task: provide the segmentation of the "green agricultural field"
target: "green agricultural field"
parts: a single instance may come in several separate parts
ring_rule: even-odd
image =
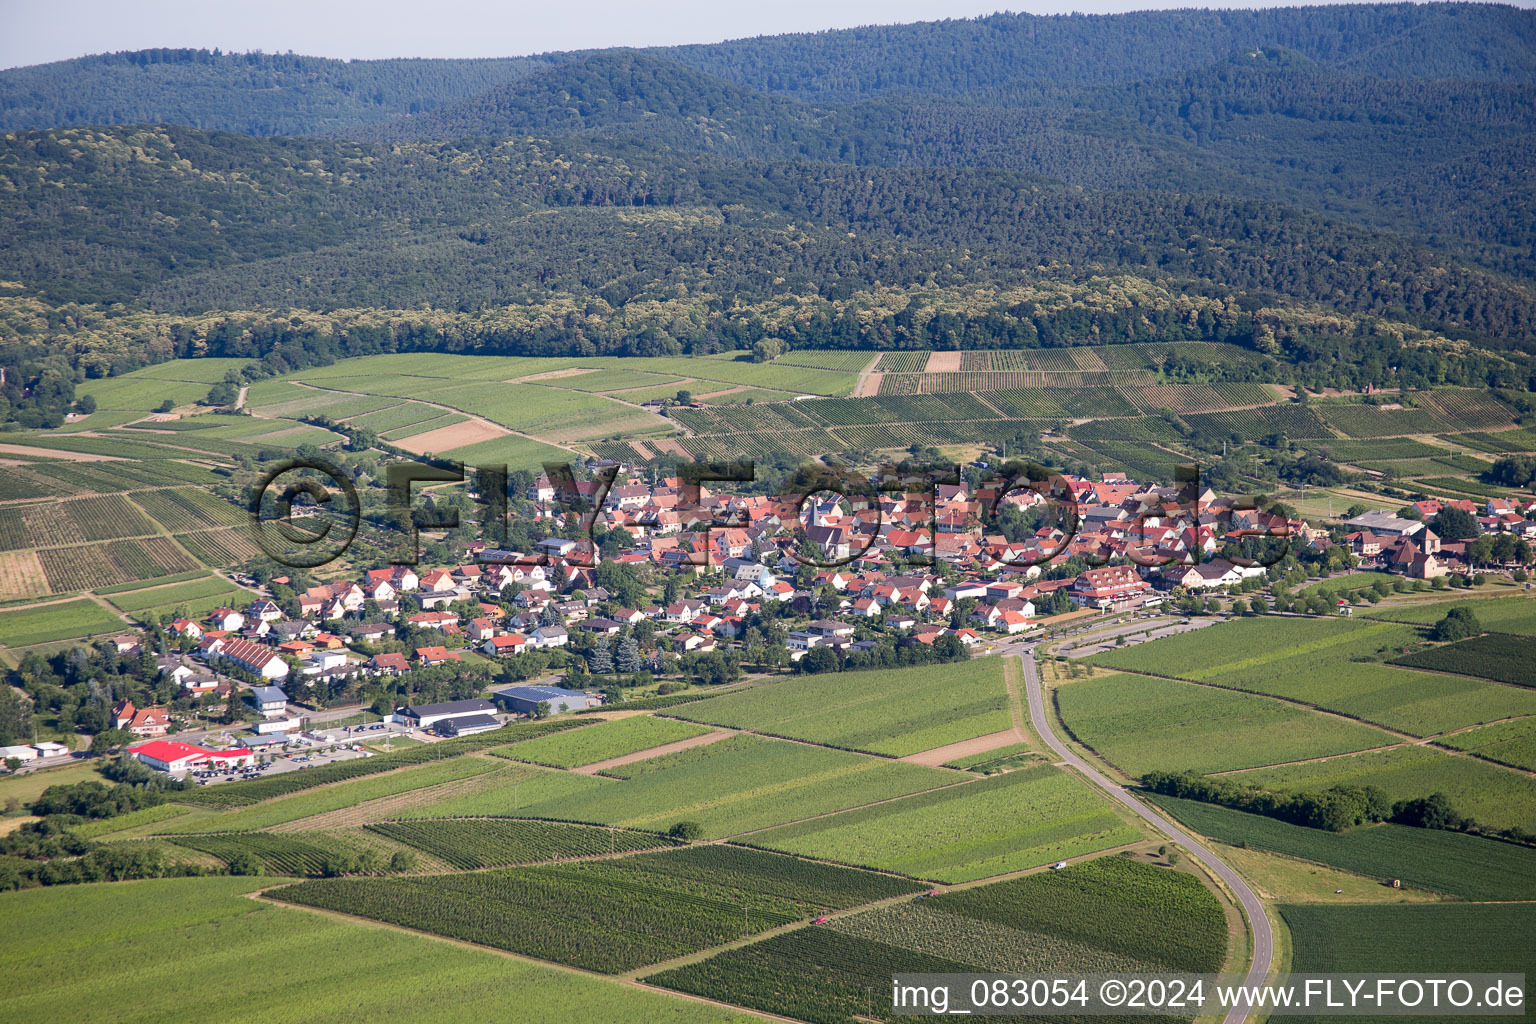
[[[917,891],[917,886],[901,879],[737,848],[712,846],[555,866],[400,879],[338,879],[302,883],[272,892],[273,898],[371,917],[603,973],[619,973],[810,917],[829,909]]]
[[[1500,828],[1519,827],[1536,832],[1536,779],[1482,761],[1422,746],[1410,745],[1329,760],[1245,771],[1230,776],[1231,781],[1288,791],[1325,789],[1336,784],[1380,786],[1393,801],[1444,793],[1458,812],[1484,824]]]
[[[15,1021],[48,1016],[78,1024],[198,1024],[217,1006],[219,1019],[237,1024],[267,1024],[277,1005],[293,1020],[364,1020],[380,1024],[448,1024],[505,1017],[509,992],[516,992],[519,1021],[528,1024],[628,1024],[640,1020],[698,1024],[746,1023],[739,1013],[381,928],[369,928],[296,909],[257,902],[244,895],[260,885],[256,879],[219,877],[176,879],[44,888],[6,895],[0,902],[0,964],[7,973],[6,1017]],[[338,973],[338,955],[369,970]],[[258,961],[263,971],[245,969]]]
[[[370,800],[471,777],[498,769],[498,762],[481,757],[457,757],[299,792],[235,810],[210,815],[200,814],[177,820],[159,832],[175,833],[251,831],[362,803]]]
[[[1301,700],[1421,737],[1512,716],[1536,712],[1536,694],[1527,689],[1428,672],[1382,663],[1374,659],[1393,656],[1418,638],[1406,632],[1365,635],[1322,651],[1209,676],[1212,683]]]
[[[224,579],[210,577],[179,584],[140,590],[114,595],[109,598],[111,604],[124,612],[133,613],[160,606],[171,606],[203,599],[212,599],[231,602],[236,606],[245,605],[254,596],[251,592],[240,589]]]
[[[841,747],[902,756],[1007,729],[1011,725],[1000,659],[986,658],[946,666],[794,677],[693,704],[676,714],[689,720],[746,729]]]
[[[1527,717],[1508,721],[1495,723],[1436,739],[1437,743],[1529,771],[1536,771],[1536,717]]]
[[[1098,794],[1078,780],[1054,768],[1044,765],[755,833],[746,838],[755,845],[948,882],[970,881],[1133,842],[1141,835],[1122,821]]]
[[[281,834],[254,832],[199,834],[178,836],[171,840],[175,845],[208,854],[228,863],[241,854],[249,854],[262,861],[268,874],[295,877],[329,875],[353,870],[361,857],[372,857],[372,865],[363,872],[369,874],[387,873],[393,869],[388,852],[380,853],[380,839],[354,830],[324,832],[316,830]]]
[[[1148,798],[1198,833],[1226,843],[1283,854],[1382,880],[1399,877],[1406,885],[1475,900],[1536,900],[1536,849],[1458,833],[1385,824],[1337,832],[1315,829],[1208,803],[1152,794]]]
[[[744,735],[612,769],[611,773],[624,779],[552,799],[524,803],[521,814],[662,831],[680,819],[698,822],[708,837],[728,836],[871,802],[905,795],[953,782],[953,773],[858,754]],[[454,810],[439,813],[485,813]]]
[[[1439,621],[1452,607],[1465,606],[1474,612],[1485,630],[1530,636],[1536,636],[1536,598],[1519,596],[1487,599],[1453,600],[1424,605],[1374,608],[1366,613],[1371,618],[1400,622],[1429,625]]]
[[[493,751],[498,756],[563,768],[573,768],[686,739],[709,732],[708,728],[673,720],[641,715],[602,723],[581,729],[526,741]]]
[[[1300,701],[1421,737],[1520,714],[1536,713],[1536,697],[1526,691],[1487,682],[1416,671],[1384,663],[1422,639],[1413,626],[1366,619],[1260,617],[1243,619],[1093,657],[1096,664],[1169,675]]]
[[[189,812],[186,807],[171,803],[165,803],[118,815],[108,818],[90,820],[69,829],[72,834],[83,839],[97,838],[138,826],[160,822]]]
[[[506,465],[512,473],[521,468],[536,472],[544,462],[568,463],[574,458],[571,450],[513,434],[455,448],[444,452],[437,453],[440,457],[454,459],[465,463],[467,467]]]
[[[187,405],[207,396],[210,387],[209,383],[150,378],[134,374],[86,381],[76,387],[76,397],[92,396],[100,409],[130,411],[147,414],[168,399],[177,405]]]
[[[142,368],[112,379],[122,379],[196,382],[210,386],[225,379],[229,370],[242,370],[249,365],[249,359],[239,358],[204,357],[176,359]]]
[[[1067,683],[1053,691],[1062,720],[1075,737],[1127,774],[1137,776],[1151,769],[1186,769],[1204,773],[1281,763],[1387,745],[1395,739],[1378,730],[1265,698],[1153,677],[1118,674]]]
[[[23,610],[0,612],[0,644],[15,647],[66,639],[120,632],[127,628],[126,624],[100,605],[88,599],[80,599]]]
[[[801,928],[644,979],[662,986],[826,1024],[843,1024],[854,1016],[891,1020],[890,979],[893,974],[982,972],[1035,973],[1095,971],[1137,973],[1165,970],[1216,971],[1226,948],[1226,924],[1220,903],[1194,876],[1114,858],[1101,858],[1071,868],[888,906],[834,919],[827,926]]]
[[[678,842],[653,833],[538,820],[489,818],[485,819],[439,819],[380,823],[367,826],[370,831],[435,856],[455,868],[472,869],[528,864],[577,857],[641,851],[673,846]]]
[[[1536,934],[1536,904],[1442,904],[1423,905],[1361,906],[1282,905],[1279,909],[1292,938],[1292,971],[1300,973],[1384,973],[1439,977],[1455,972],[1536,973],[1536,954],[1531,943],[1517,938]],[[1446,1022],[1466,1021],[1466,1017],[1417,1015],[1413,1021]],[[1287,1017],[1296,1022],[1335,1022],[1363,1018],[1316,1017]]]
[[[1394,664],[1472,676],[1527,687],[1536,687],[1536,637],[1489,634],[1447,645],[1429,647],[1397,658]]]
[[[206,571],[198,570],[157,578],[135,581],[97,589],[95,593],[101,596],[111,596],[158,586],[212,578]]]
[[[1260,659],[1259,663],[1324,648],[1359,629],[1359,624],[1342,618],[1313,619],[1272,616],[1260,616],[1226,622],[1131,647],[1094,656],[1091,661],[1108,667],[1176,676],[1188,679],[1203,680],[1215,672],[1234,668],[1252,658]]]
[[[468,816],[522,816],[530,806],[540,806],[614,785],[612,780],[569,772],[541,769],[518,765],[496,775],[497,785],[480,786],[463,793],[445,792],[440,799],[401,810],[395,815],[402,819]]]

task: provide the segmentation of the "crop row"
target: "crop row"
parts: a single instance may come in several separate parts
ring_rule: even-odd
[[[1178,442],[1183,436],[1171,424],[1159,417],[1129,418],[1093,420],[1067,428],[1072,439],[1086,442],[1099,441],[1139,441]]]
[[[149,579],[199,568],[170,539],[162,537],[148,537],[100,544],[42,549],[37,553],[52,590],[58,592],[78,591],[143,579]]]
[[[206,565],[213,567],[223,567],[241,564],[259,554],[260,550],[252,540],[246,530],[235,528],[221,528],[176,535],[176,539]]]
[[[857,903],[916,890],[910,883],[855,870],[812,864],[754,851],[721,847],[699,848],[547,867],[517,868],[470,874],[359,882],[347,880],[302,883],[271,893],[276,898],[370,917],[604,973],[618,973],[793,922],[841,904],[853,890]]]
[[[800,404],[801,411],[830,426],[939,420],[962,420],[995,418],[999,415],[990,407],[969,394],[886,396],[858,399],[826,399]]]
[[[623,719],[603,722],[591,728],[565,732],[517,743],[492,753],[516,760],[562,768],[573,768],[695,737],[708,732],[706,728],[673,719],[636,714]]]
[[[609,769],[605,774],[626,780],[622,785],[572,773],[540,773],[580,781],[585,785],[559,787],[563,792],[524,794],[519,808],[514,798],[477,801],[467,807],[455,806],[453,813],[486,813],[485,808],[500,806],[508,813],[664,831],[683,818],[699,823],[709,838],[733,835],[799,818],[916,792],[952,781],[952,774],[935,769],[821,747],[741,735]],[[551,788],[538,778],[539,789]]]
[[[800,403],[771,403],[749,405],[737,403],[724,406],[709,406],[693,409],[674,409],[671,414],[674,419],[696,433],[724,433],[745,431],[802,429],[820,425],[817,420],[804,414],[799,407]]]
[[[955,884],[1028,868],[1136,841],[1139,833],[1118,818],[1103,799],[1051,766],[1039,766],[984,778],[763,831],[750,836],[755,845],[850,864],[857,864]]]
[[[1536,432],[1528,427],[1495,433],[1480,432],[1446,437],[1444,439],[1460,447],[1467,447],[1493,454],[1536,451]]]
[[[296,833],[245,832],[194,834],[173,837],[170,841],[180,846],[211,855],[229,863],[245,854],[261,860],[268,873],[291,876],[325,876],[356,873],[373,874],[390,871],[390,863],[372,848],[334,833],[308,831]]]
[[[836,439],[824,429],[814,429],[771,434],[748,433],[678,438],[675,442],[696,458],[712,459],[761,458],[816,458],[838,448]]]
[[[893,974],[966,973],[970,965],[814,926],[795,930],[691,964],[645,977],[647,983],[819,1024],[847,1024],[856,1019],[892,1020],[891,981]]]
[[[1312,408],[1288,405],[1243,410],[1188,415],[1185,419],[1197,432],[1217,437],[1234,436],[1247,440],[1259,439],[1278,432],[1294,439],[1326,438],[1333,436]]]
[[[231,526],[244,522],[246,515],[229,503],[195,488],[179,488],[144,492],[135,495],[133,500],[158,524],[173,533],[186,532],[210,527]]]
[[[1221,806],[1155,794],[1149,798],[1197,832],[1229,844],[1266,850],[1331,866],[1373,878],[1399,877],[1407,885],[1476,900],[1536,899],[1536,850],[1458,833],[1385,824],[1336,832],[1312,828]]]
[[[0,550],[83,543],[122,537],[150,535],[156,532],[153,524],[121,495],[105,495],[48,503],[0,508]]]
[[[424,819],[368,825],[369,830],[432,855],[457,868],[470,869],[507,866],[602,854],[629,853],[675,845],[675,841],[653,833],[530,819],[485,818],[481,819]]]
[[[1219,901],[1194,877],[1116,858],[1103,858],[1066,869],[933,897],[916,904],[898,904],[835,920],[826,927],[798,929],[644,979],[654,984],[827,1024],[842,1024],[854,1016],[890,1020],[889,979],[893,974],[1002,972],[1015,973],[1098,970],[1129,972],[1160,970],[1213,971],[1219,967],[1226,948],[1226,925]]]
[[[1396,658],[1393,664],[1473,676],[1528,687],[1536,687],[1536,638],[1501,634],[1489,634],[1446,645],[1433,646]]]
[[[915,668],[845,673],[831,679],[799,676],[693,704],[674,713],[685,720],[747,729],[841,747],[902,756],[1008,728],[1006,693],[999,664],[986,658],[950,666],[937,678],[930,668]]]
[[[1384,409],[1369,405],[1346,404],[1320,407],[1323,417],[1330,425],[1349,437],[1359,439],[1416,434],[1429,434],[1447,429],[1447,425],[1429,409]]]
[[[881,355],[876,366],[876,371],[887,374],[894,373],[921,373],[925,369],[930,353],[926,351],[915,351],[913,352],[888,352]]]
[[[1481,430],[1509,425],[1512,421],[1510,411],[1483,391],[1468,389],[1440,389],[1418,396],[1421,405],[1436,412],[1449,423],[1461,430]]]
[[[76,489],[62,482],[34,472],[20,465],[6,466],[5,472],[0,475],[0,501],[10,501],[30,499],[38,499],[76,493]]]
[[[1176,413],[1194,413],[1215,411],[1237,405],[1261,405],[1273,402],[1273,396],[1260,384],[1227,382],[1216,384],[1152,384],[1122,387],[1127,397],[1146,413],[1166,409]]]

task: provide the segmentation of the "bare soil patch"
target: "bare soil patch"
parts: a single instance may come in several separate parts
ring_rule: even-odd
[[[511,432],[486,420],[472,419],[422,433],[394,442],[400,447],[417,454],[431,454],[505,436]]]
[[[948,372],[961,372],[963,353],[957,351],[931,353],[925,367],[925,372],[929,373]]]
[[[504,381],[504,383],[525,382],[531,382],[569,377],[596,372],[597,368],[593,367],[569,367],[528,375]]]
[[[65,461],[86,462],[109,461],[121,461],[115,457],[102,455],[51,449],[35,448],[22,445],[0,444],[0,453],[22,455]],[[98,435],[82,435],[86,436],[100,436]]]
[[[646,444],[658,455],[670,454],[685,459],[693,458],[680,443],[673,439],[647,439]]]
[[[0,553],[0,600],[41,597],[51,592],[42,566],[35,551],[22,550]]]
[[[933,767],[939,766],[959,758],[971,756],[1022,742],[1022,737],[1016,729],[1005,730],[901,757],[901,761]]]

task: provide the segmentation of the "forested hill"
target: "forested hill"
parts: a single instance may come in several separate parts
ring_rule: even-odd
[[[1390,345],[1480,346],[1460,364],[1473,377],[1530,379],[1536,343],[1536,12],[1486,5],[1424,4],[1045,17],[1015,15],[648,50],[621,49],[501,60],[356,62],[187,50],[122,53],[0,73],[0,326],[0,360],[36,359],[98,373],[171,352],[264,355],[300,336],[311,357],[405,344],[465,351],[662,353],[748,346],[768,336],[802,347],[1031,346],[1180,336],[1228,341],[1319,362],[1351,358],[1341,338],[1391,338]]]
[[[983,18],[755,38],[714,44],[657,48],[652,52],[751,89],[818,102],[845,102],[892,95],[960,97],[981,101],[1010,96],[1020,86],[1045,84],[1070,88],[1156,79],[1211,65],[1254,47],[1284,47],[1332,69],[1377,77],[1536,83],[1536,12],[1493,4],[1359,4],[1243,11],[1190,10],[1090,16],[1001,14]],[[0,130],[159,121],[258,134],[303,134],[361,127],[399,115],[437,109],[579,54],[548,54],[526,59],[340,61],[311,57],[165,49],[95,56],[0,72]]]
[[[827,162],[737,160],[632,147],[566,146],[535,140],[472,144],[374,144],[302,139],[262,139],[163,126],[26,133],[0,142],[0,214],[9,226],[0,250],[0,276],[48,303],[133,303],[168,312],[255,309],[522,309],[551,325],[538,343],[580,349],[602,335],[608,351],[637,344],[633,320],[667,310],[655,342],[664,351],[721,344],[723,312],[739,342],[787,332],[800,345],[881,346],[858,310],[890,309],[955,339],[981,340],[991,313],[1016,304],[1005,297],[1033,285],[1085,295],[1105,289],[1171,294],[1224,295],[1252,308],[1334,311],[1344,331],[1360,316],[1381,316],[1482,340],[1488,347],[1518,353],[1536,349],[1536,302],[1529,285],[1385,234],[1274,203],[1154,191],[1086,190],[986,168],[857,168]],[[751,310],[815,309],[814,323],[776,324]],[[931,320],[937,308],[958,303],[967,311],[951,322]],[[1070,337],[1096,337],[1105,324],[1079,321]],[[1037,324],[1019,342],[1048,343]],[[1154,321],[1126,324],[1126,340]]]
[[[390,118],[419,113],[472,96],[554,62],[557,58],[521,57],[485,60],[442,60],[418,59],[347,61],[289,54],[239,54],[193,49],[157,49],[106,54],[0,71],[0,130],[77,125],[165,122],[258,135],[302,134],[354,128]]]

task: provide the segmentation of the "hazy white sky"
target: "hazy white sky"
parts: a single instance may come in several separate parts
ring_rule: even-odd
[[[984,0],[669,0],[649,4],[632,0],[416,0],[0,0],[0,68],[40,63],[92,53],[164,46],[280,51],[344,58],[508,56],[567,49],[710,42],[745,36],[973,16],[1004,9],[1034,13],[1105,13],[1161,7],[1219,6],[1240,7],[1276,6],[1265,0],[1229,0],[1205,5],[1195,0],[1050,0],[1002,5]],[[1517,0],[1520,6],[1536,6],[1536,0]],[[1285,0],[1291,6],[1308,0]]]

